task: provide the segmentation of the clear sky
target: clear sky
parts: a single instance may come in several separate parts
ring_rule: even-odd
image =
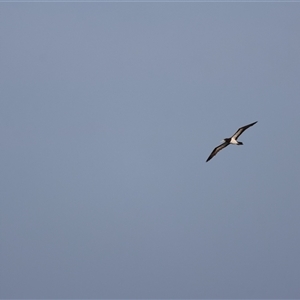
[[[0,129],[1,169],[0,174],[1,298],[272,298],[300,298],[300,159],[300,3],[0,3],[1,90]],[[206,164],[206,159],[221,139],[231,136],[238,128],[254,121],[259,121],[239,138],[244,146],[229,146]]]

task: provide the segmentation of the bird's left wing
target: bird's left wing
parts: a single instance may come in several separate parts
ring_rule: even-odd
[[[237,139],[245,130],[254,125],[258,122],[257,121],[255,122],[254,122],[250,124],[244,126],[238,129],[234,135],[232,137],[233,139]]]

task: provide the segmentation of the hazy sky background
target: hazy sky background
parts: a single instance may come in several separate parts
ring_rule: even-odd
[[[15,3],[0,3],[0,10],[0,79],[1,215],[1,298],[300,298],[300,158],[300,3]],[[237,128],[255,121],[259,121],[239,138],[245,146],[229,146],[206,164],[207,157],[220,140],[233,134]]]

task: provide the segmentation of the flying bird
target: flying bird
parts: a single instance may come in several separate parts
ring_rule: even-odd
[[[237,140],[240,135],[247,129],[257,123],[257,120],[256,122],[246,125],[238,129],[234,135],[229,138],[226,138],[222,141],[224,142],[215,148],[207,159],[206,162],[207,162],[213,158],[218,152],[226,147],[230,144],[237,145],[243,145],[243,143],[238,141]]]

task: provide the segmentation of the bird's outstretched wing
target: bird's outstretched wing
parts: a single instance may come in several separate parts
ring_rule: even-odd
[[[231,137],[236,140],[245,130],[257,123],[257,122],[257,121],[250,124],[244,126],[238,129],[234,135]]]
[[[207,158],[206,162],[207,162],[211,159],[221,150],[229,145],[229,142],[224,141],[224,142],[215,148],[214,149],[211,153],[209,157]]]

